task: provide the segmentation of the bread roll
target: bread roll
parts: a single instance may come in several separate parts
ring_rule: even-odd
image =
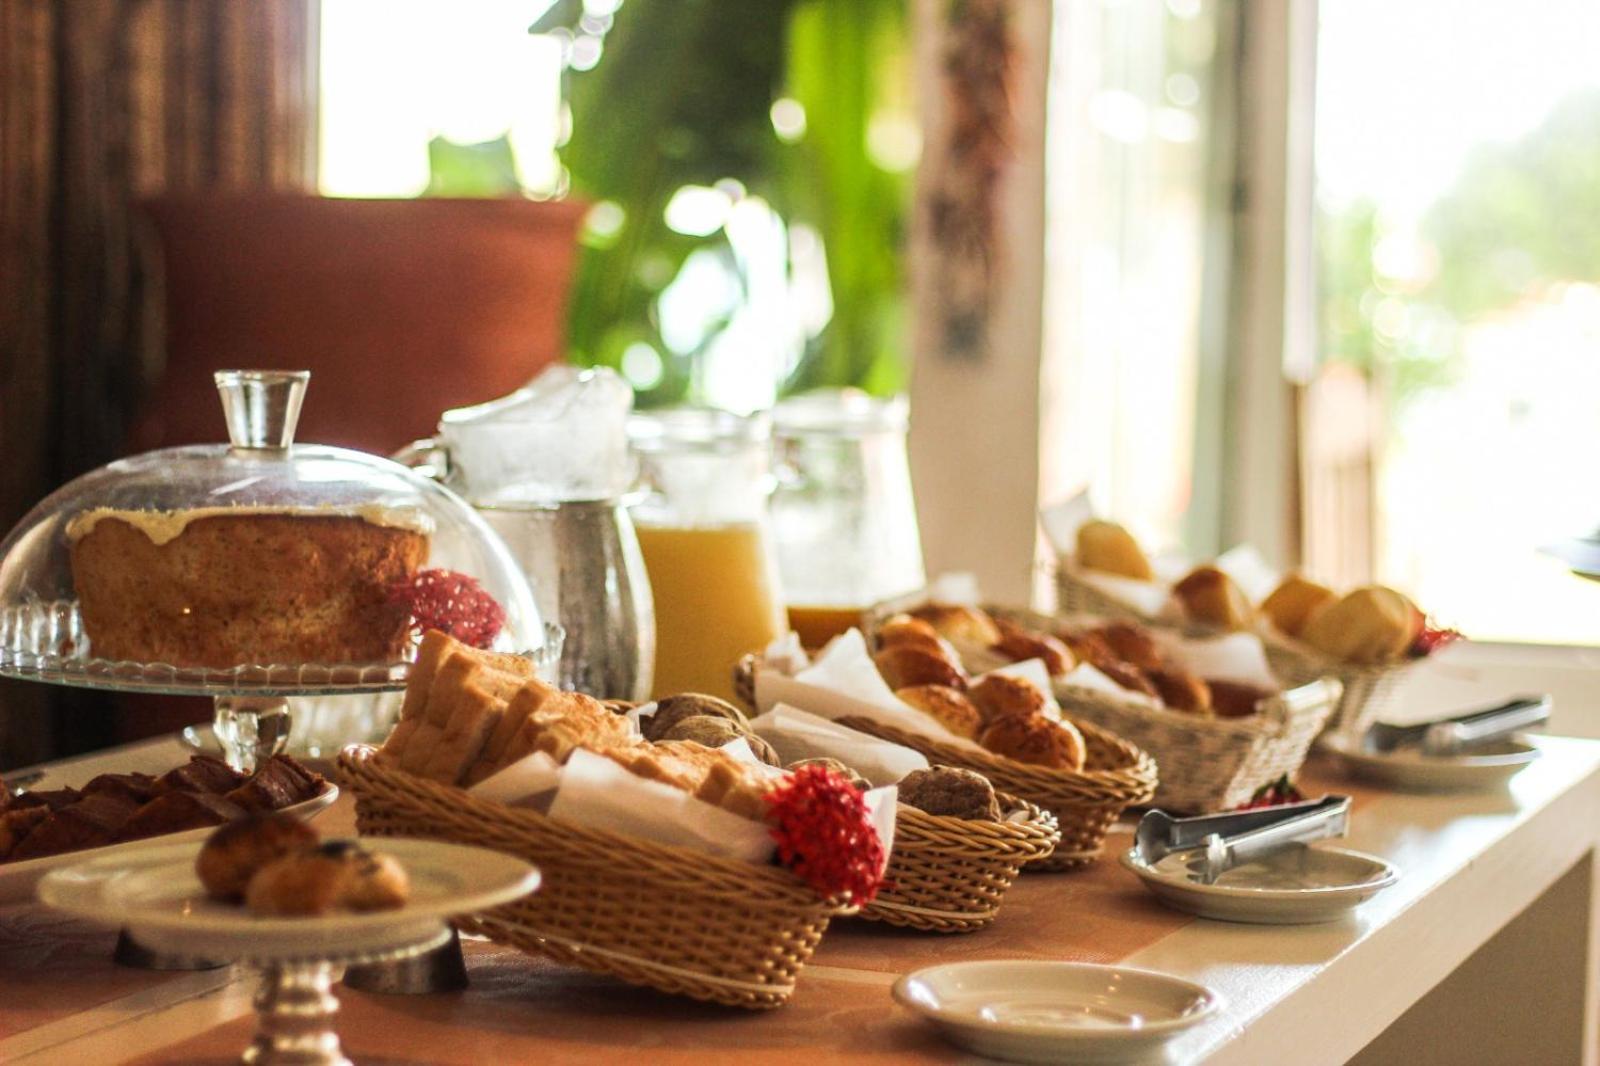
[[[930,641],[938,641],[939,633],[928,622],[904,613],[891,616],[879,627],[876,633],[877,644],[879,648],[892,646],[900,643],[925,644]]]
[[[994,620],[986,613],[971,606],[944,604],[927,604],[910,612],[913,616],[926,622],[941,636],[953,642],[984,648],[990,647],[1000,640],[1000,631]]]
[[[1420,628],[1420,616],[1408,599],[1396,591],[1380,586],[1366,586],[1314,611],[1307,620],[1300,635],[1306,643],[1332,657],[1349,663],[1372,664],[1394,661],[1406,653]]]
[[[1242,682],[1218,680],[1210,680],[1209,685],[1214,713],[1219,717],[1232,718],[1247,717],[1257,713],[1259,703],[1273,694],[1268,690]]]
[[[926,769],[914,770],[898,783],[898,801],[931,815],[994,821],[1000,821],[1001,813],[997,797],[990,782],[980,774],[963,768],[935,765]]]
[[[1182,605],[1186,616],[1189,620],[1229,630],[1245,629],[1251,624],[1253,609],[1241,589],[1227,574],[1212,566],[1201,566],[1192,571],[1174,586],[1173,592]]]
[[[1174,668],[1151,670],[1146,675],[1157,691],[1162,702],[1171,709],[1208,717],[1213,713],[1211,692],[1207,682],[1190,672]]]
[[[1296,574],[1289,574],[1260,605],[1260,612],[1280,631],[1291,636],[1300,636],[1311,613],[1336,599],[1336,595],[1331,589]]]
[[[1024,763],[1081,772],[1086,755],[1082,735],[1068,722],[1053,722],[1041,716],[1030,717],[1001,717],[986,728],[979,741],[982,746],[993,753]]]
[[[992,646],[992,650],[1014,662],[1037,658],[1041,660],[1052,677],[1065,676],[1076,664],[1076,659],[1067,645],[1054,636],[1030,631],[1001,619],[998,623],[1002,638]]]
[[[874,661],[883,677],[892,689],[931,684],[960,689],[966,688],[966,678],[958,664],[948,657],[936,654],[924,648],[900,645],[882,649],[874,657]]]
[[[1041,714],[1047,703],[1045,696],[1034,684],[1024,678],[1003,674],[988,674],[971,686],[968,694],[982,716],[986,726],[1002,718],[1015,717],[1025,718]]]
[[[1093,631],[1114,656],[1142,670],[1156,670],[1162,667],[1162,657],[1153,636],[1147,629],[1133,622],[1111,622]]]
[[[1079,527],[1076,539],[1076,558],[1080,566],[1145,581],[1153,580],[1153,570],[1147,557],[1131,534],[1119,524],[1107,521],[1091,520]]]
[[[903,687],[894,693],[903,702],[935,719],[953,734],[974,741],[981,728],[983,720],[981,713],[966,694],[954,688],[935,684]]]

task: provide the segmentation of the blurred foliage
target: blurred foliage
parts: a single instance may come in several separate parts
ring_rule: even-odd
[[[1475,318],[1512,307],[1561,281],[1600,282],[1600,89],[1567,96],[1534,130],[1513,142],[1485,144],[1467,158],[1456,181],[1424,215],[1419,233],[1391,231],[1373,201],[1359,200],[1319,216],[1322,354],[1325,359],[1345,362],[1384,379],[1390,402],[1397,406],[1453,380],[1459,371],[1461,329]],[[1391,238],[1409,244],[1418,270],[1405,277],[1384,276],[1382,246]]]
[[[518,196],[522,192],[509,135],[504,134],[495,140],[476,144],[459,144],[439,136],[432,137],[428,145],[430,177],[424,195],[450,197],[485,197]]]
[[[665,207],[679,189],[732,179],[769,203],[787,224],[807,223],[822,235],[832,288],[833,320],[810,342],[788,386],[855,385],[886,393],[902,387],[900,239],[910,179],[879,168],[868,155],[868,123],[883,101],[883,73],[905,58],[903,0],[629,0],[613,13],[596,18],[577,0],[559,0],[531,31],[603,40],[603,53],[591,70],[568,69],[564,81],[573,134],[560,154],[576,197],[621,208],[590,216],[606,224],[588,226],[569,310],[568,345],[574,363],[620,367],[625,349],[643,340],[662,357],[664,374],[656,387],[640,393],[641,404],[675,402],[688,394],[696,363],[717,336],[714,326],[696,350],[672,353],[661,337],[657,300],[695,250],[708,249],[734,267],[733,251],[722,229],[700,238],[675,232],[665,224]],[[806,132],[792,145],[779,140],[770,113],[775,98],[790,95],[806,109]]]
[[[1558,104],[1537,128],[1515,142],[1482,146],[1468,158],[1454,187],[1427,213],[1422,229],[1440,251],[1440,270],[1428,294],[1463,318],[1504,307],[1557,281],[1600,281],[1600,93],[1599,89],[1571,95]]]

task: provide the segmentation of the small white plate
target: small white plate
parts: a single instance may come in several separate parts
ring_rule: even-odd
[[[1503,786],[1514,775],[1540,757],[1540,750],[1523,736],[1517,735],[1474,748],[1468,753],[1450,756],[1427,755],[1416,749],[1403,749],[1388,754],[1364,750],[1360,738],[1329,732],[1318,743],[1348,769],[1353,775],[1397,788],[1422,791],[1455,791],[1486,790]]]
[[[1187,853],[1172,853],[1151,865],[1131,849],[1121,857],[1121,864],[1138,876],[1152,893],[1169,906],[1203,917],[1256,924],[1308,924],[1335,920],[1399,879],[1398,870],[1377,857],[1336,847],[1300,845],[1291,846],[1262,860],[1246,863],[1224,872],[1215,884],[1205,885],[1189,867],[1196,857]]]
[[[540,874],[531,864],[496,851],[432,841],[402,838],[374,838],[366,843],[402,863],[410,879],[410,898],[404,907],[386,911],[299,917],[259,917],[243,907],[209,900],[193,869],[201,843],[147,845],[133,854],[103,857],[49,873],[38,885],[38,897],[49,906],[101,924],[126,926],[135,940],[151,950],[223,960],[275,961],[381,952],[422,942],[437,934],[445,918],[478,911],[525,896],[537,888]]]
[[[1020,1062],[1139,1063],[1163,1061],[1165,1044],[1176,1035],[1215,1014],[1223,999],[1207,987],[1163,974],[1120,966],[1048,961],[980,961],[936,966],[907,974],[892,989],[895,1001],[921,1015],[953,1042],[979,1054]]]
[[[31,901],[34,897],[35,887],[41,878],[51,871],[102,857],[112,858],[127,855],[153,844],[162,845],[190,842],[203,842],[216,827],[206,827],[95,848],[85,849],[13,863],[0,863],[0,904]],[[339,795],[339,788],[330,781],[325,783],[323,792],[309,799],[282,809],[281,813],[308,820],[335,802]]]

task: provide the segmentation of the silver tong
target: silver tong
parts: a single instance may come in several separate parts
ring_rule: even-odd
[[[1135,852],[1150,866],[1168,855],[1179,852],[1197,852],[1189,867],[1202,884],[1213,884],[1224,871],[1267,856],[1292,845],[1343,836],[1347,831],[1351,798],[1337,795],[1317,800],[1246,811],[1182,818],[1175,818],[1163,811],[1153,810],[1142,816],[1135,834]]]
[[[1372,726],[1363,738],[1363,748],[1376,753],[1388,753],[1407,748],[1416,748],[1426,755],[1445,756],[1458,754],[1468,749],[1547,722],[1550,715],[1552,701],[1548,695],[1517,697],[1503,704],[1443,719],[1403,726],[1379,723]]]

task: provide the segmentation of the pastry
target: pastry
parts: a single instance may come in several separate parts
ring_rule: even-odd
[[[740,739],[745,740],[757,758],[768,765],[779,767],[781,763],[772,747],[764,739],[747,728],[742,728],[730,719],[706,715],[696,715],[680,719],[659,738],[664,741],[684,740],[696,742],[710,748],[721,748]]]
[[[289,854],[314,848],[319,842],[319,834],[308,825],[292,817],[283,815],[257,815],[231,822],[210,835],[196,857],[196,874],[210,898],[225,902],[241,902],[252,878],[264,866]]]
[[[1192,621],[1229,630],[1243,629],[1250,625],[1253,615],[1253,609],[1239,586],[1227,574],[1213,566],[1201,566],[1190,572],[1173,587],[1173,593],[1182,605],[1185,617]]]
[[[248,811],[259,812],[274,811],[311,798],[322,790],[322,779],[288,757],[280,756],[267,762],[258,772],[237,788],[227,793],[226,798]]]
[[[816,757],[793,761],[784,768],[790,771],[794,771],[810,765],[820,765],[840,775],[861,791],[867,791],[872,787],[870,783],[856,771],[835,758],[827,757]]]
[[[244,663],[393,662],[402,656],[410,622],[408,607],[389,596],[392,587],[413,578],[428,554],[429,522],[421,513],[372,506],[342,510],[305,507],[216,507],[173,512],[99,509],[75,515],[66,526],[73,583],[92,654],[98,658],[223,669]]]
[[[975,741],[983,721],[981,713],[967,695],[957,689],[941,685],[932,684],[903,687],[894,693],[901,701],[933,718],[954,735]]]
[[[1085,757],[1084,741],[1077,729],[1068,722],[1053,722],[1039,715],[1029,717],[1002,717],[995,720],[986,728],[979,741],[982,746],[993,753],[1025,763],[1053,768],[1081,771]]]
[[[168,789],[222,793],[230,791],[245,782],[247,775],[233,769],[220,759],[203,755],[198,755],[191,758],[189,762],[169,771],[158,779],[160,784]]]
[[[42,805],[29,807],[9,807],[0,814],[0,861],[7,859],[15,849],[42,821],[50,816],[51,812],[48,807]]]
[[[953,642],[980,648],[990,648],[1001,639],[1001,633],[995,622],[987,613],[971,606],[944,604],[928,604],[911,610],[910,615],[926,622],[941,636]]]
[[[351,841],[334,841],[309,850],[296,851],[260,866],[248,883],[244,901],[251,912],[265,916],[314,916],[342,908],[360,912],[391,909],[402,907],[409,893],[409,882],[404,870],[392,857],[374,853]]]
[[[1076,659],[1067,645],[1057,638],[1046,634],[1033,632],[1004,620],[997,622],[1002,638],[991,646],[994,652],[1014,662],[1037,658],[1041,660],[1052,677],[1064,676],[1071,671],[1076,664]]]
[[[52,812],[15,846],[9,859],[19,861],[110,844],[115,841],[123,826],[138,811],[138,804],[124,797],[103,794],[84,796],[74,803]]]
[[[925,620],[902,613],[889,617],[876,631],[875,638],[879,649],[900,644],[908,644],[938,649],[941,638],[937,630]]]
[[[1338,600],[1316,609],[1307,619],[1300,636],[1306,643],[1332,657],[1349,663],[1372,664],[1393,661],[1403,656],[1421,629],[1421,615],[1404,595],[1382,586],[1367,586],[1355,590]]]
[[[1118,523],[1092,519],[1079,527],[1076,539],[1076,559],[1080,566],[1145,581],[1153,580],[1153,571],[1147,557],[1131,534]]]
[[[1162,656],[1151,633],[1143,627],[1131,622],[1117,621],[1098,627],[1094,633],[1114,657],[1124,661],[1141,670],[1152,670],[1162,668]]]
[[[1274,694],[1270,691],[1247,683],[1212,679],[1208,682],[1214,711],[1217,716],[1230,718],[1247,717],[1256,713],[1260,702]]]
[[[1213,714],[1211,689],[1206,681],[1187,671],[1170,667],[1146,672],[1146,676],[1155,688],[1160,699],[1166,706],[1174,710],[1205,716]]]
[[[253,779],[237,773],[215,758],[200,756],[158,777],[137,773],[99,775],[82,788],[26,792],[9,798],[0,817],[0,861],[17,861],[222,824],[244,817],[248,811],[234,799],[249,795],[251,806],[281,808],[318,796],[327,785],[323,778],[281,754],[268,760]]]
[[[1260,611],[1280,631],[1291,636],[1299,636],[1311,614],[1337,598],[1331,589],[1296,574],[1291,574],[1284,579],[1260,605]]]
[[[990,782],[980,774],[966,769],[937,765],[929,768],[911,771],[897,785],[898,801],[931,815],[983,820],[1000,821],[1001,813],[998,800]]]
[[[655,713],[641,718],[641,727],[646,739],[658,740],[679,721],[687,717],[708,716],[724,718],[743,728],[748,726],[748,719],[740,709],[727,701],[714,696],[696,693],[685,693],[667,697],[657,702]]]
[[[923,648],[901,645],[884,648],[873,657],[880,673],[891,689],[897,690],[905,687],[932,684],[961,689],[966,688],[966,678],[958,663],[950,658],[936,654]]]
[[[228,797],[207,793],[173,791],[157,797],[141,806],[128,817],[115,834],[116,841],[138,840],[170,833],[211,826],[219,826],[244,817],[249,811]]]
[[[1040,714],[1048,704],[1045,695],[1031,682],[1024,678],[1003,674],[991,673],[983,677],[971,686],[968,695],[980,713],[986,727],[1003,718],[1026,718]]]

